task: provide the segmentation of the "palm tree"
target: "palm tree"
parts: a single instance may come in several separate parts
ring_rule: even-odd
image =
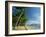
[[[25,7],[16,7],[16,12],[17,12],[15,17],[13,17],[14,19],[13,20],[15,24],[16,22],[15,26],[24,26],[26,30],[25,23],[27,19],[27,17],[26,19],[24,12],[25,14]],[[15,21],[15,19],[16,19],[16,20]]]

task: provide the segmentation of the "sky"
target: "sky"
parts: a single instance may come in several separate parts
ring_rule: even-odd
[[[32,23],[36,24],[40,24],[40,15],[41,17],[40,12],[40,7],[28,7],[30,8],[26,8],[26,15],[28,19],[29,20],[25,23],[31,25]]]
[[[27,25],[36,24],[40,24],[40,15],[41,17],[40,12],[40,7],[26,7],[25,10],[25,15],[28,20],[26,22]],[[17,7],[13,6],[13,13],[16,14],[16,8]]]

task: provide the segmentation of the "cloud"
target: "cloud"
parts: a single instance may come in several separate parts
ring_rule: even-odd
[[[29,19],[26,23],[26,25],[36,24],[40,24],[40,15],[35,15],[35,20],[31,19]]]
[[[40,22],[31,20],[28,20],[26,23],[26,25],[37,24],[41,23]]]

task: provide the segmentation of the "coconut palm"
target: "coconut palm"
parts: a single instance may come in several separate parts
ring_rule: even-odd
[[[16,16],[13,16],[13,23],[17,23],[13,25],[14,27],[17,26],[24,26],[26,30],[25,23],[27,19],[25,16],[25,7],[16,7],[16,12],[18,12],[14,15]]]

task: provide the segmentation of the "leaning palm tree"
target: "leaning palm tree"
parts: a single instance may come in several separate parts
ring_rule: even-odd
[[[16,7],[16,12],[17,12],[15,17],[18,19],[14,20],[15,22],[16,20],[15,24],[16,22],[15,26],[24,26],[26,30],[27,28],[25,26],[25,21],[26,23],[27,17],[26,19],[24,12],[25,14],[25,8],[23,7]]]

